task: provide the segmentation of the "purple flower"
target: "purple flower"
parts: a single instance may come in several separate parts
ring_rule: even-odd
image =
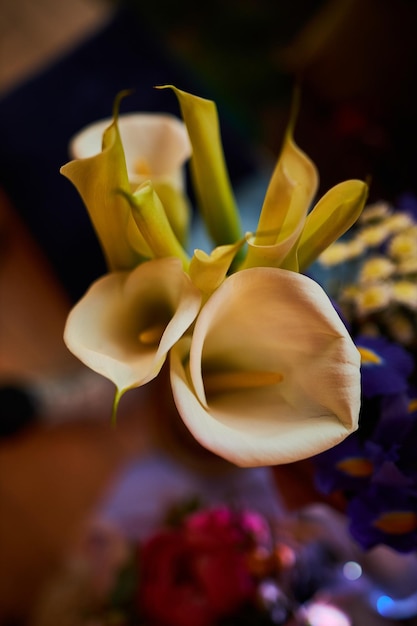
[[[397,210],[406,212],[417,222],[417,197],[413,194],[408,192],[404,192],[398,199],[396,203]]]
[[[369,549],[379,544],[385,544],[400,552],[408,552],[414,550],[417,544],[417,499],[405,488],[399,489],[398,483],[395,479],[392,484],[382,484],[376,481],[349,502],[347,513],[350,519],[350,531],[354,539],[365,549]]]
[[[349,492],[356,492],[366,486],[373,472],[373,463],[366,455],[357,434],[353,434],[338,445],[319,455],[315,458],[316,468],[315,482],[318,489],[323,493],[328,494],[336,490],[341,490]]]
[[[407,394],[390,394],[379,398],[377,402],[364,399],[362,407],[360,422],[363,427],[359,437],[363,440],[365,449],[367,453],[374,461],[378,465],[380,465],[376,455],[382,455],[385,459],[398,460],[400,449],[404,441],[410,434],[413,428],[414,420],[410,415],[408,408],[409,402]],[[367,428],[366,422],[371,420],[371,428]],[[367,408],[371,404],[370,416]]]
[[[396,394],[406,392],[408,385],[408,379],[412,372],[414,364],[411,355],[403,348],[398,344],[390,342],[386,338],[377,337],[359,336],[355,338],[355,343],[361,355],[361,369],[362,391],[364,397],[372,397],[377,395]]]

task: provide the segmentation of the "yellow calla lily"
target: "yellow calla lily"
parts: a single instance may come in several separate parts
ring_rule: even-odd
[[[176,237],[172,229],[161,201],[155,191],[151,182],[147,181],[140,185],[133,194],[124,194],[132,210],[132,216],[139,230],[150,249],[152,257],[162,258],[172,256],[180,259],[185,270],[188,269],[189,261],[188,256]]]
[[[64,339],[69,349],[84,363],[93,370],[113,381],[118,390],[118,396],[128,389],[142,385],[153,379],[159,372],[171,347],[176,343],[194,321],[200,308],[201,294],[193,285],[187,274],[183,272],[181,262],[173,257],[145,262],[130,272],[113,272],[96,281],[69,314],[65,328]]]
[[[130,113],[117,115],[117,121],[126,161],[127,173],[132,193],[143,182],[150,180],[163,205],[169,221],[178,239],[184,244],[187,240],[190,216],[190,204],[184,193],[185,183],[184,165],[191,156],[191,145],[186,128],[183,122],[174,116],[168,114]],[[100,152],[103,133],[112,123],[112,118],[93,123],[82,130],[70,141],[70,152],[75,159],[82,159],[92,157]]]
[[[184,338],[171,349],[171,382],[176,404],[182,418],[194,436],[203,446],[241,467],[286,463],[309,457],[335,445],[357,428],[360,399],[360,356],[347,331],[321,287],[309,278],[290,271],[273,268],[253,268],[239,272],[227,278],[204,305],[195,323],[192,339]]]
[[[284,259],[290,252],[302,231],[308,211],[318,187],[318,176],[315,166],[311,161],[299,148],[293,140],[290,128],[286,134],[282,151],[277,163],[267,190],[255,235],[248,240],[248,250],[246,258],[242,265],[241,269],[260,266],[280,267]],[[290,269],[298,270],[298,266]]]
[[[191,171],[195,188],[199,209],[208,231],[216,245],[232,244],[242,237],[240,219],[226,166],[221,140],[216,104],[212,101],[189,94],[171,85],[159,86],[160,89],[169,88],[173,90],[177,97],[180,105],[183,118],[189,134],[192,146]]]
[[[207,296],[214,292],[225,278],[233,261],[240,250],[246,242],[246,237],[234,244],[220,246],[214,249],[210,255],[200,249],[196,249],[190,263],[189,272],[192,282]]]
[[[117,115],[118,101],[116,101],[114,119],[110,126],[105,130],[103,136],[102,151],[92,156],[72,161],[61,167],[61,173],[69,179],[77,189],[83,200],[101,245],[108,266],[111,271],[131,269],[141,260],[141,256],[149,256],[149,251],[140,244],[142,237],[136,228],[136,234],[137,242],[133,247],[127,237],[128,224],[131,214],[129,205],[119,190],[129,194],[130,190],[123,148],[117,123]]]
[[[167,115],[138,114],[118,115],[118,107],[122,93],[116,101],[113,119],[103,120],[89,126],[76,135],[71,141],[70,150],[75,159],[61,168],[61,173],[71,180],[79,192],[86,206],[104,252],[109,270],[129,270],[144,259],[153,258],[153,252],[138,229],[126,199],[130,192],[146,180],[152,179],[154,188],[163,204],[168,220],[178,240],[185,245],[188,235],[190,208],[184,192],[184,163],[190,157],[191,149],[185,125],[175,117]]]
[[[304,270],[332,243],[344,234],[358,219],[365,205],[368,194],[368,186],[361,180],[347,180],[333,187],[323,196],[308,215],[297,247],[297,255],[300,271]]]

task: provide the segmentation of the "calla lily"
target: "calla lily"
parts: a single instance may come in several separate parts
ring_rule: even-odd
[[[118,390],[118,396],[128,389],[142,385],[154,378],[159,372],[169,351],[193,322],[200,308],[201,296],[182,269],[181,262],[173,257],[149,261],[140,265],[131,272],[114,272],[106,275],[94,283],[81,300],[77,303],[68,316],[64,337],[67,346],[80,360],[93,370],[113,381]]]
[[[138,228],[151,251],[152,257],[161,258],[173,256],[181,259],[184,269],[188,269],[189,261],[188,256],[176,237],[172,229],[161,201],[155,191],[150,181],[147,181],[140,185],[134,193],[125,195],[131,207],[133,218]]]
[[[360,356],[345,327],[321,287],[309,278],[290,271],[273,268],[253,268],[239,272],[227,278],[204,305],[195,323],[192,339],[184,338],[171,350],[171,382],[176,404],[182,418],[194,436],[203,446],[240,466],[267,465],[292,462],[318,453],[336,444],[357,428],[360,399]]]
[[[246,259],[241,267],[246,268],[260,266],[280,267],[286,257],[290,252],[302,231],[308,211],[318,187],[318,176],[315,166],[311,161],[298,147],[293,139],[290,128],[286,134],[282,151],[272,176],[264,201],[256,233],[248,242],[249,247]],[[298,267],[288,268],[298,271]]]
[[[171,88],[177,96],[192,145],[192,156],[190,166],[200,211],[209,233],[216,245],[231,244],[242,237],[240,219],[226,165],[221,140],[219,122],[215,102],[195,96],[178,89],[171,85],[166,85],[158,88]]]
[[[297,254],[300,272],[305,269],[331,244],[344,234],[356,221],[362,213],[368,194],[368,186],[361,180],[347,180],[333,187],[323,196],[308,215],[297,247]]]
[[[129,181],[133,190],[143,182],[151,177],[154,185],[160,182],[166,183],[184,191],[184,176],[183,165],[191,157],[191,145],[185,125],[176,117],[166,114],[131,113],[118,115],[118,125],[124,150]],[[70,152],[75,159],[92,157],[101,151],[103,134],[113,120],[109,118],[94,123],[82,130],[70,141]]]
[[[119,102],[117,99],[115,106],[115,113],[113,121],[103,134],[102,145],[102,150],[90,156],[72,161],[63,166],[60,171],[65,176],[74,184],[82,198],[96,232],[104,253],[110,271],[131,269],[140,261],[142,256],[149,257],[149,252],[137,228],[135,235],[137,240],[133,246],[127,237],[128,224],[131,219],[131,212],[127,201],[119,191],[130,192],[123,147],[121,140],[117,122],[117,114]]]
[[[214,292],[226,277],[232,263],[238,253],[246,242],[246,238],[244,238],[234,244],[220,246],[214,249],[209,255],[201,249],[196,249],[190,263],[189,272],[191,278],[194,284],[207,296]]]
[[[163,205],[169,221],[177,238],[184,244],[187,240],[190,215],[190,204],[184,193],[184,165],[191,155],[191,146],[185,125],[178,119],[172,115],[140,114],[120,114],[116,111],[114,117],[91,124],[76,135],[70,143],[70,153],[76,160],[62,168],[61,172],[71,180],[80,191],[101,240],[101,229],[96,226],[97,221],[108,219],[108,215],[114,213],[119,219],[124,238],[137,257],[153,258],[150,250],[139,234],[129,211],[120,212],[120,207],[125,201],[115,196],[114,192],[119,189],[126,192],[133,191],[145,181],[151,180],[154,188]],[[88,193],[92,188],[91,180],[97,180],[97,189],[102,189],[106,179],[106,193],[105,202],[109,207],[105,215],[97,216],[99,211],[103,212],[103,200],[98,201],[96,194]],[[134,265],[109,263],[110,269],[128,269]],[[109,153],[103,155],[102,151],[110,143],[107,138],[112,133],[112,140]],[[120,237],[116,237],[113,228],[113,239],[116,245],[121,246]],[[114,187],[110,188],[110,183],[114,183]]]

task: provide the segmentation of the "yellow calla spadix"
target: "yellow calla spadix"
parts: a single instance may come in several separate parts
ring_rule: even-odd
[[[271,268],[254,268],[235,273],[226,279],[203,307],[196,321],[192,338],[185,338],[171,350],[171,382],[176,405],[183,420],[198,441],[207,448],[240,466],[250,466],[286,463],[314,455],[336,444],[357,428],[360,397],[359,353],[327,296],[318,284],[306,277],[286,270]]]
[[[114,272],[106,275],[94,283],[81,300],[77,303],[68,316],[64,336],[67,346],[88,367],[109,379],[116,385],[119,395],[128,389],[147,383],[159,373],[168,352],[194,321],[200,308],[201,294],[193,285],[187,274],[183,272],[181,262],[174,258],[150,260],[129,272]]]

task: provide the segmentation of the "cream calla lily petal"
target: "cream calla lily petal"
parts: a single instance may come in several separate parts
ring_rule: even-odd
[[[64,337],[67,347],[87,366],[113,381],[120,392],[146,383],[158,374],[166,358],[167,353],[186,331],[197,315],[202,297],[184,272],[178,259],[168,258],[153,260],[142,264],[130,272],[116,272],[108,274],[94,283],[83,297],[74,307],[68,316]]]
[[[171,382],[177,407],[182,418],[197,440],[204,446],[237,465],[250,466],[287,463],[314,455],[336,444],[357,428],[360,399],[360,361],[359,354],[342,322],[321,287],[309,278],[290,271],[272,268],[253,268],[236,273],[225,280],[203,307],[196,321],[190,347],[185,339],[171,350]]]

